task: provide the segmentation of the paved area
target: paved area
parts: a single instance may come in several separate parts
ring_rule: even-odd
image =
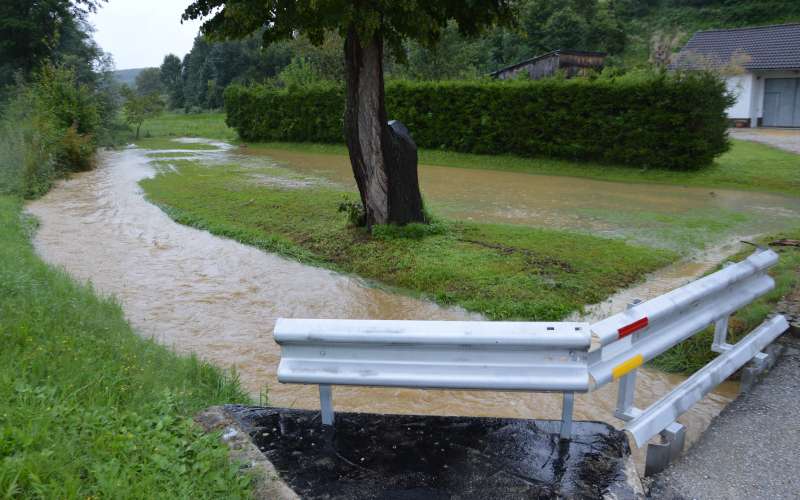
[[[258,407],[226,406],[225,410],[239,425],[272,465],[284,483],[303,499],[399,499],[499,499],[562,498],[576,499],[614,498],[618,500],[641,498],[642,490],[631,459],[627,436],[606,423],[574,421],[572,441],[559,441],[559,421],[488,418],[361,414],[337,412],[334,427],[321,427],[318,411]]]
[[[714,421],[702,437],[683,458],[655,478],[650,491],[651,498],[666,499],[771,499],[794,499],[800,496],[800,393],[800,341],[783,338],[788,350],[761,383],[729,405]]]
[[[737,139],[758,142],[773,146],[788,151],[800,154],[800,129],[770,129],[760,128],[754,129],[745,128],[741,129],[729,129],[730,137]]]

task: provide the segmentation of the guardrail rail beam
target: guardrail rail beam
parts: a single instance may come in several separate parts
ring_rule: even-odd
[[[646,409],[637,417],[626,424],[625,431],[631,434],[638,447],[644,446],[649,440],[675,421],[682,414],[715,388],[721,382],[728,378],[780,335],[788,329],[788,323],[783,316],[776,316],[762,324],[727,351],[716,358],[666,395]]]

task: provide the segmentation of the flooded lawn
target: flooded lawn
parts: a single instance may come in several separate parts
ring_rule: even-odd
[[[274,379],[280,352],[271,335],[277,317],[393,319],[480,319],[476,315],[370,287],[355,278],[304,265],[179,224],[144,199],[138,181],[155,173],[146,149],[101,153],[99,169],[66,180],[45,197],[30,204],[28,210],[42,222],[34,241],[37,250],[48,262],[60,265],[79,280],[90,281],[101,293],[117,296],[135,329],[183,353],[193,352],[220,366],[235,367],[245,387],[255,395],[267,390],[271,405],[301,408],[318,408],[316,387],[279,385]],[[613,210],[646,210],[669,214],[679,214],[716,207],[761,218],[762,231],[784,224],[788,214],[798,214],[796,201],[773,196],[720,192],[661,187],[639,191],[639,186],[424,166],[421,179],[428,198],[440,213],[530,224],[594,227],[591,217],[575,215],[595,204]],[[337,410],[382,413],[538,418],[560,418],[561,398],[554,394],[398,390],[336,387],[333,394]],[[692,442],[735,393],[735,386],[726,383],[682,417]],[[291,172],[322,174],[328,181],[349,183],[342,172],[342,158],[313,156],[302,161],[286,153],[274,154],[275,161],[289,166]],[[611,385],[597,392],[576,397],[576,418],[621,423],[612,418],[616,395]],[[647,405],[684,378],[644,368],[638,378],[637,404]],[[240,158],[224,148],[194,153],[210,165]],[[663,285],[639,290],[637,298],[646,299],[665,291]],[[258,176],[264,175],[263,158],[241,158],[252,162]],[[625,233],[623,223],[607,231]],[[697,273],[702,266],[677,274]],[[276,168],[277,175],[286,176],[286,170]],[[266,182],[261,176],[251,181]],[[288,187],[306,189],[306,185]]]
[[[426,202],[435,214],[449,218],[539,226],[586,231],[600,236],[624,238],[630,242],[669,249],[688,255],[759,234],[778,231],[796,226],[800,211],[800,199],[766,193],[648,184],[632,184],[510,172],[421,165],[419,173],[421,186]],[[262,159],[303,174],[324,178],[355,190],[348,156],[302,153],[292,151],[252,148],[235,151],[253,160]]]

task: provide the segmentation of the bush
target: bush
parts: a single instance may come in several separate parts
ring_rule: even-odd
[[[96,146],[95,136],[101,121],[93,93],[87,86],[77,83],[74,71],[45,65],[30,83],[19,82],[10,92],[0,117],[0,193],[14,194],[30,198],[40,196],[48,191],[54,180],[71,172],[87,170],[93,168],[93,157]]]
[[[728,149],[726,109],[732,102],[722,81],[710,74],[629,73],[623,76],[588,79],[523,81],[392,82],[386,86],[387,114],[406,123],[419,147],[483,154],[514,154],[524,156],[542,156],[680,170],[696,169],[711,164],[714,158]],[[225,93],[227,122],[245,140],[339,143],[343,141],[344,90],[333,85],[318,85],[301,89],[283,90],[262,86],[230,86]]]

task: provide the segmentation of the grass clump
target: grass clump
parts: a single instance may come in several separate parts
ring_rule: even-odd
[[[215,435],[206,435],[192,423],[191,415],[208,405],[249,401],[236,380],[226,377],[217,369],[193,357],[180,357],[152,341],[138,337],[125,320],[121,308],[111,300],[98,298],[90,287],[77,284],[64,273],[47,265],[36,256],[28,240],[34,224],[21,214],[21,202],[15,197],[0,197],[0,356],[0,491],[5,498],[241,498],[249,496],[249,481],[228,458],[227,450]]]
[[[768,271],[777,284],[774,289],[734,314],[729,321],[728,343],[736,343],[766,319],[780,299],[800,286],[800,247],[773,247],[780,257],[778,264]],[[652,361],[652,365],[665,371],[690,373],[696,371],[715,358],[718,355],[710,350],[713,339],[713,326],[675,346]],[[760,243],[765,244],[781,238],[800,239],[800,228],[794,231],[761,239]],[[745,258],[752,252],[744,250],[728,259],[735,262]]]
[[[598,302],[616,290],[641,279],[643,275],[675,259],[672,252],[628,245],[623,242],[567,232],[509,225],[446,221],[435,221],[432,225],[380,226],[373,235],[348,224],[348,214],[336,211],[346,193],[330,188],[302,189],[260,185],[251,181],[252,170],[235,165],[205,167],[196,162],[181,160],[169,162],[174,168],[142,182],[146,195],[177,221],[305,262],[355,274],[382,284],[432,298],[443,304],[455,304],[484,314],[491,319],[557,320],[589,303]]]

